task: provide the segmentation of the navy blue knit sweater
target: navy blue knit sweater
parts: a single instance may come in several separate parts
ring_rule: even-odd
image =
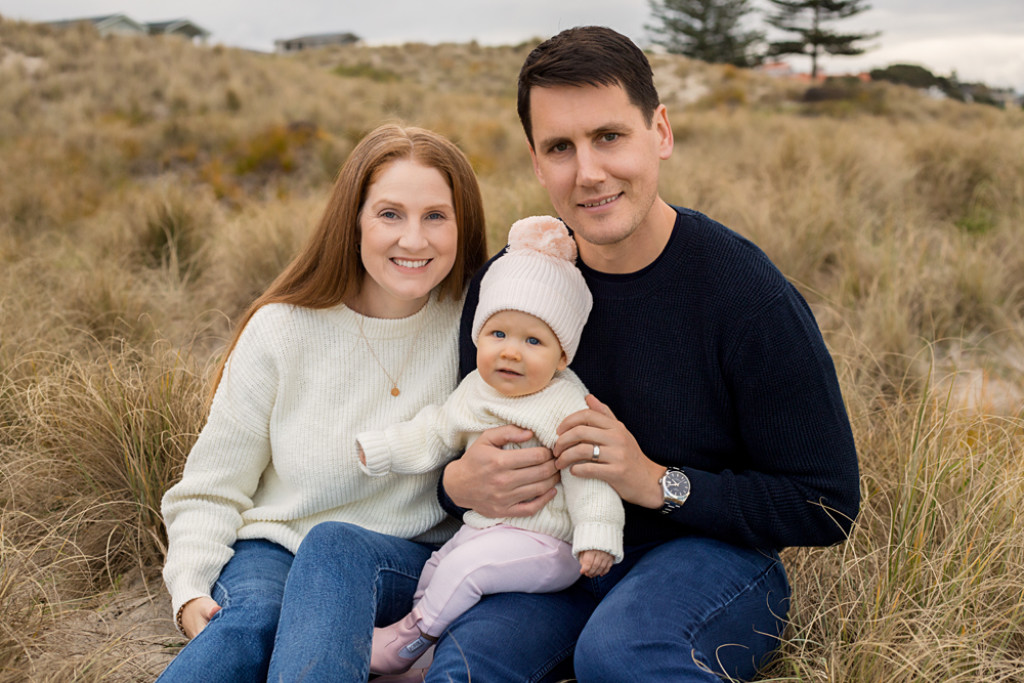
[[[670,515],[626,503],[625,543],[629,546],[693,533],[757,548],[831,544],[845,539],[859,506],[858,466],[854,441],[832,361],[807,303],[757,246],[701,213],[680,208],[671,238],[659,259],[637,273],[611,276],[578,263],[595,300],[572,367],[593,393],[626,425],[647,457],[663,465],[682,467],[692,482],[692,492],[685,505]],[[462,375],[476,367],[470,331],[484,266],[471,283],[463,313],[460,346]],[[461,513],[441,488],[441,502],[452,515]]]

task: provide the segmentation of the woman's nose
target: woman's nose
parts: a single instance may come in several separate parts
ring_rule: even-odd
[[[426,246],[427,242],[423,227],[418,220],[412,220],[405,228],[399,238],[399,245],[405,248],[412,250],[419,249]]]

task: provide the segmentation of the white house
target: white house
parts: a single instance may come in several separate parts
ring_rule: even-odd
[[[92,24],[102,36],[113,35],[145,35],[150,32],[146,26],[135,21],[123,14],[113,14],[94,17],[83,18],[45,22],[49,25],[59,28],[67,28],[82,23]]]
[[[151,35],[178,35],[194,41],[197,37],[200,42],[205,43],[211,33],[188,19],[181,18],[177,19],[158,22],[147,22],[146,24],[148,31]]]
[[[211,33],[188,19],[177,19],[165,21],[140,23],[123,14],[113,14],[101,16],[46,22],[48,25],[60,28],[66,28],[82,23],[92,24],[101,36],[116,35],[179,35],[191,40],[198,38],[200,42],[205,42]]]

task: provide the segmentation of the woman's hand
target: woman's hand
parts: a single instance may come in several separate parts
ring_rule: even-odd
[[[210,597],[198,597],[187,602],[182,610],[181,623],[186,635],[191,639],[198,635],[206,626],[210,620],[221,608],[219,604]]]
[[[455,504],[490,518],[523,517],[535,514],[555,496],[555,486],[560,477],[551,453],[547,448],[539,447],[516,449],[502,449],[506,443],[521,443],[531,438],[533,432],[509,425],[486,430],[466,451],[462,457],[447,464],[443,474],[445,491]]]
[[[590,409],[579,411],[565,418],[558,428],[558,437],[553,451],[558,469],[570,467],[573,474],[580,477],[601,479],[611,485],[623,500],[652,509],[660,508],[663,503],[663,494],[658,480],[667,469],[650,460],[641,450],[634,437],[606,406],[591,394],[585,398]],[[599,456],[594,460],[594,446],[599,446]]]
[[[583,550],[579,555],[579,560],[581,567],[581,574],[591,578],[605,575],[614,564],[614,556],[604,551],[595,549]]]

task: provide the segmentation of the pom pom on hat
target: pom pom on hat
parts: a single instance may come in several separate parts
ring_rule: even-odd
[[[517,310],[533,315],[546,323],[556,335],[569,363],[573,359],[585,324],[592,306],[592,295],[575,263],[577,252],[576,244],[561,221],[551,216],[535,216],[516,221],[510,229],[508,249],[504,255],[493,262],[482,279],[472,331],[472,338],[475,344],[483,326],[492,315],[504,310]]]
[[[556,218],[549,216],[534,216],[516,221],[510,228],[508,239],[508,252],[524,249],[534,250],[554,257],[563,259],[574,263],[577,256],[577,249],[576,244],[562,223]]]

